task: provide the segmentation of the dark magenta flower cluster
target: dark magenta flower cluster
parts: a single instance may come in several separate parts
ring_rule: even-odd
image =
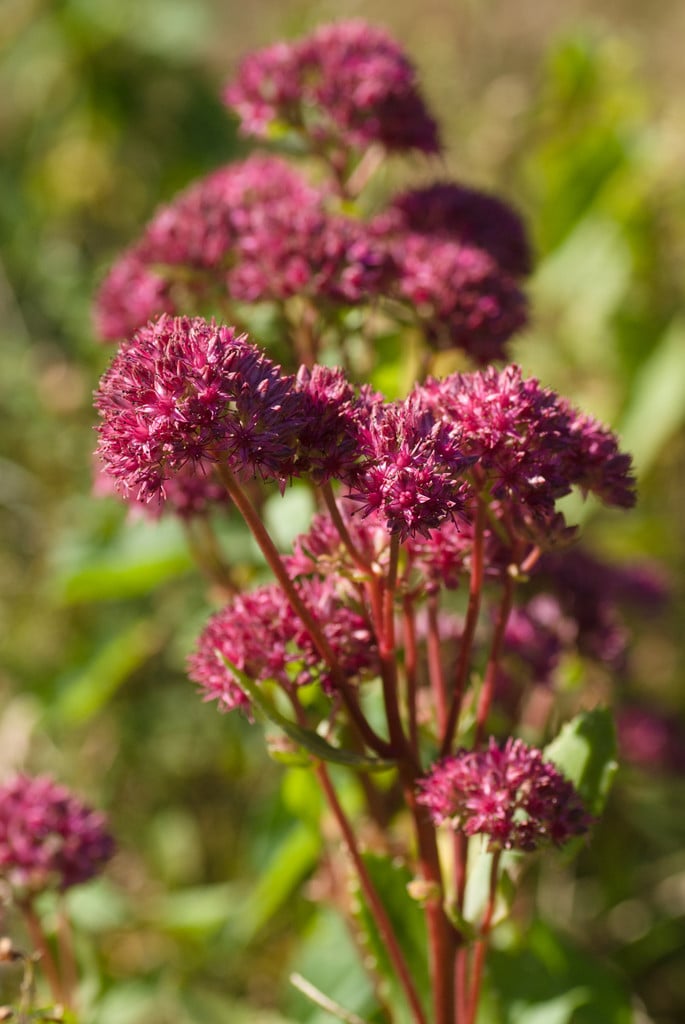
[[[521,740],[509,738],[502,748],[492,738],[485,750],[462,750],[438,763],[420,783],[418,801],[428,808],[436,825],[445,824],[470,836],[481,834],[488,837],[489,849],[532,851],[549,844],[558,846],[587,831],[592,821],[574,787],[551,762],[544,761],[542,752],[525,744]]]
[[[556,511],[556,502],[577,486],[584,494],[593,493],[608,505],[629,508],[635,503],[635,480],[631,474],[631,457],[620,452],[616,436],[597,421],[582,415],[550,389],[543,388],[535,378],[525,379],[517,366],[510,366],[501,371],[491,367],[482,372],[452,375],[440,380],[432,379],[416,389],[417,399],[451,422],[458,422],[461,427],[465,454],[477,457],[478,485],[489,500],[500,503],[503,517],[545,546],[563,532],[563,522]]]
[[[415,69],[403,51],[387,33],[360,20],[353,20],[324,26],[293,44],[280,43],[247,55],[225,93],[226,102],[239,114],[244,133],[266,138],[283,129],[294,131],[323,149],[363,149],[377,142],[389,151],[417,150],[436,154],[440,149],[437,127],[427,110],[417,86]]]
[[[309,185],[292,166],[277,158],[257,155],[214,172],[190,187],[156,213],[138,242],[117,262],[101,285],[95,307],[96,327],[103,338],[114,340],[124,337],[156,314],[179,312],[215,302],[283,301],[295,295],[306,295],[328,303],[354,305],[382,292],[391,276],[392,262],[387,248],[360,220],[327,210],[326,195]]]
[[[114,842],[107,828],[104,816],[85,805],[68,790],[47,776],[33,777],[18,775],[0,785],[0,877],[5,879],[19,900],[27,900],[48,889],[64,890],[88,880],[100,872],[114,852]]]
[[[302,400],[294,390],[292,378],[280,374],[280,368],[231,328],[209,324],[201,319],[163,317],[137,332],[129,343],[124,344],[102,380],[95,402],[102,419],[98,452],[109,474],[118,481],[123,493],[146,499],[165,494],[165,481],[190,465],[200,473],[206,461],[222,461],[233,470],[283,482],[288,479],[297,447],[298,432],[305,421],[306,412]]]
[[[222,710],[251,706],[249,697],[241,687],[240,680],[231,670],[231,665],[257,683],[273,681],[286,691],[315,682],[330,695],[335,689],[329,667],[325,665],[307,630],[289,603],[282,589],[276,584],[263,586],[236,597],[210,619],[189,662],[190,677],[199,684],[208,700],[217,700]],[[300,578],[296,585],[299,593],[314,613],[346,679],[353,681],[376,676],[379,669],[377,646],[368,622],[360,611],[340,598],[339,587],[343,582],[330,575],[325,578]]]

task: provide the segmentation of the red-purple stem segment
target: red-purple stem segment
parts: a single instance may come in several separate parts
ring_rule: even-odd
[[[284,565],[280,555],[251,502],[232,473],[219,460],[217,470],[231,498],[247,524],[290,604],[308,631],[317,650],[330,669],[336,686],[355,727],[366,744],[384,758],[392,756],[392,745],[376,734],[367,721],[357,702],[356,697],[337,661],[336,657],[322,630],[321,626],[300,596]]]

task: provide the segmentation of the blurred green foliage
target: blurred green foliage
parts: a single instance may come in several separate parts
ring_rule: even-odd
[[[72,911],[84,932],[85,998],[99,1024],[284,1023],[274,1008],[286,1006],[293,1020],[322,1024],[330,1018],[286,986],[287,968],[296,970],[360,1015],[375,1005],[354,950],[333,911],[317,911],[301,892],[320,850],[303,773],[267,764],[260,730],[203,706],[184,676],[184,658],[214,598],[192,568],[183,535],[174,523],[128,523],[116,501],[91,497],[92,390],[109,354],[93,342],[89,309],[93,288],[109,261],[133,238],[156,204],[193,178],[239,152],[234,126],[219,104],[218,33],[229,20],[218,2],[182,0],[4,0],[0,22],[0,235],[4,241],[0,266],[0,590],[0,767],[49,770],[109,812],[121,847],[108,879],[72,895]],[[516,344],[522,365],[617,427],[638,460],[641,506],[625,520],[586,509],[586,525],[594,547],[624,559],[651,554],[667,563],[673,585],[673,606],[657,622],[636,622],[631,693],[682,718],[685,714],[682,619],[685,560],[685,329],[684,310],[685,184],[678,95],[652,84],[631,36],[636,11],[624,3],[611,31],[585,23],[550,39],[545,21],[527,26],[527,62],[480,93],[476,57],[456,71],[447,44],[451,32],[487,45],[499,3],[432,7],[416,60],[429,68],[435,97],[451,95],[446,134],[468,133],[448,171],[468,181],[501,188],[527,212],[539,260],[532,287],[533,327]],[[548,923],[525,952],[503,937],[491,968],[498,990],[511,992],[507,1011],[489,1002],[481,1024],[624,1024],[629,991],[641,1023],[676,1024],[685,1017],[685,850],[684,780],[621,769],[608,811],[577,872],[561,860],[538,867],[538,903]],[[294,3],[284,6],[279,27],[321,20],[333,11]],[[374,4],[391,28],[412,21],[410,0],[397,10]],[[612,964],[616,981],[598,980],[596,959]],[[262,42],[257,15],[244,46]],[[226,541],[245,546],[239,526]],[[307,510],[290,507],[293,527]],[[230,53],[242,50],[241,39],[230,38]],[[500,33],[499,60],[508,52]]]

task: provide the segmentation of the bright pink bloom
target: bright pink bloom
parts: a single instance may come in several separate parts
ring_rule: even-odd
[[[610,506],[629,507],[635,502],[635,484],[629,456],[620,452],[616,436],[595,421],[581,415],[553,391],[542,387],[534,378],[524,379],[518,366],[510,366],[499,372],[493,368],[470,374],[454,374],[442,380],[431,380],[416,389],[417,400],[462,432],[464,454],[474,457],[480,482],[500,505],[511,523],[543,545],[564,535],[563,517],[555,511],[555,502],[577,486],[584,492],[594,493]]]
[[[592,821],[574,787],[551,762],[545,762],[541,751],[527,746],[520,740],[510,738],[501,749],[492,738],[487,749],[480,751],[462,750],[438,763],[420,783],[418,801],[428,808],[435,823],[444,824],[469,836],[480,834],[488,836],[490,849],[513,849],[532,851],[544,845],[562,845],[570,839],[586,832]]]
[[[144,499],[165,494],[165,482],[189,465],[200,471],[205,463],[222,459],[236,473],[277,479],[283,485],[289,479],[298,443],[298,434],[308,415],[302,397],[295,391],[293,378],[281,375],[280,369],[244,336],[237,337],[234,330],[198,319],[162,317],[139,331],[130,342],[123,345],[100,384],[95,403],[102,418],[98,451],[108,473],[118,481],[123,493]]]
[[[47,889],[63,890],[84,882],[100,872],[113,853],[114,843],[102,814],[89,808],[63,787],[48,777],[30,777],[18,774],[0,786],[0,876],[6,880],[20,899],[28,899]]]
[[[417,534],[425,535],[446,519],[463,514],[467,490],[463,477],[472,460],[464,455],[460,429],[443,421],[411,396],[403,402],[373,404],[358,423],[359,466],[351,476],[348,497],[358,504],[363,517],[373,513],[384,523],[389,533],[398,535],[401,541]]]

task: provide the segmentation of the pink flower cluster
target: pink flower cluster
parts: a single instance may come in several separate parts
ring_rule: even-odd
[[[139,331],[130,342],[123,345],[100,384],[95,403],[102,417],[98,453],[108,473],[118,481],[124,493],[145,499],[165,494],[165,481],[190,465],[201,471],[204,463],[221,459],[234,471],[287,481],[297,446],[298,432],[307,416],[301,398],[294,391],[292,379],[281,375],[280,369],[242,336],[238,337],[232,328],[209,324],[201,319],[163,317]]]
[[[32,777],[18,775],[5,782],[0,788],[0,876],[6,880],[20,899],[26,900],[47,889],[63,890],[84,882],[99,873],[114,852],[114,842],[106,827],[105,817],[83,804],[65,788],[48,777]]]
[[[382,30],[358,19],[320,27],[311,34],[292,44],[280,43],[251,54],[244,59],[233,82],[225,90],[225,101],[239,114],[244,132],[267,139],[274,130],[284,127],[296,132],[318,150],[365,149],[370,143],[379,143],[390,151],[420,150],[426,153],[439,153],[440,146],[436,124],[428,112],[418,90],[414,68],[400,47]]]
[[[236,597],[212,618],[198,641],[196,651],[189,660],[190,677],[200,685],[208,700],[217,700],[223,710],[250,706],[250,701],[226,661],[257,682],[273,681],[286,690],[316,682],[329,694],[333,689],[330,669],[323,662],[311,638],[280,588],[275,584],[261,587]],[[375,640],[363,615],[341,599],[336,578],[330,575],[324,580],[320,578],[298,580],[297,589],[321,624],[323,632],[346,678],[352,680],[375,675],[378,670],[378,658]]]
[[[415,390],[418,400],[451,423],[459,423],[462,432],[464,453],[477,459],[477,475],[481,489],[500,504],[502,517],[544,545],[564,534],[563,522],[556,512],[554,503],[577,486],[584,493],[593,493],[607,504],[627,508],[635,503],[635,484],[629,456],[620,452],[616,436],[598,422],[581,414],[550,389],[543,388],[535,378],[524,379],[518,366],[510,366],[501,371],[491,367],[484,371],[468,374],[454,374],[440,380],[432,379]]]
[[[541,751],[527,746],[520,740],[510,738],[501,748],[492,738],[486,750],[462,750],[438,763],[420,783],[419,802],[426,806],[437,825],[445,824],[470,836],[481,834],[488,837],[490,849],[532,851],[549,844],[560,846],[572,838],[586,832],[592,821],[573,785],[549,762],[544,761]]]
[[[328,210],[326,196],[309,185],[290,165],[274,157],[255,156],[223,168],[194,184],[155,214],[139,241],[114,266],[101,285],[95,305],[95,324],[102,338],[113,340],[124,337],[158,313],[201,309],[213,303],[283,301],[295,295],[305,295],[325,303],[352,305],[367,301],[387,288],[394,269],[388,248],[362,221]]]

